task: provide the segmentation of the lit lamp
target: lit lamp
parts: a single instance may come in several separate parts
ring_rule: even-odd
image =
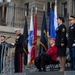
[[[10,3],[12,1],[10,0],[0,0],[0,2],[2,5],[2,18],[1,22],[2,20],[2,25],[6,24],[5,23],[4,16],[5,8],[5,4]]]

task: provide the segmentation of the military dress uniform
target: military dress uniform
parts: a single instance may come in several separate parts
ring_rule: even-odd
[[[62,24],[58,26],[56,30],[56,39],[55,44],[57,48],[57,55],[60,56],[66,56],[66,49],[67,43],[66,32],[66,28],[64,24]],[[64,46],[61,46],[61,44],[64,44]]]
[[[15,54],[14,61],[15,73],[16,73],[20,72],[21,74],[22,70],[22,59],[23,47],[24,38],[22,34],[19,34],[16,39],[15,46]]]
[[[70,50],[71,63],[71,69],[74,70],[75,70],[75,23],[69,27],[68,32],[68,47]]]
[[[68,47],[71,48],[72,48],[73,43],[75,43],[75,23],[69,27],[68,32]]]

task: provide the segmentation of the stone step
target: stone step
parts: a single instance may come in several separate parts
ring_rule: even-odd
[[[67,71],[61,72],[57,71],[53,71],[51,72],[31,72],[19,73],[12,73],[2,74],[3,75],[75,75],[75,71]],[[1,75],[1,74],[0,74],[0,75]]]

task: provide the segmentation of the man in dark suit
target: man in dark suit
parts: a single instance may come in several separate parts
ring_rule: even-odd
[[[66,28],[64,24],[64,19],[61,17],[58,18],[58,23],[59,25],[56,30],[56,40],[55,44],[57,48],[57,55],[58,55],[61,67],[60,66],[60,71],[64,71],[65,69],[66,55],[66,49],[67,43],[66,32]]]
[[[22,34],[20,33],[20,29],[15,29],[15,34],[16,32],[17,37],[15,41],[15,54],[14,63],[15,69],[15,73],[21,73],[22,71],[22,59],[23,47],[24,38]]]
[[[10,43],[9,44],[6,40],[10,38],[11,38],[11,36],[6,38],[6,36],[5,35],[1,35],[1,45],[4,46],[11,48],[15,47]]]
[[[1,44],[2,48],[1,55],[1,62],[2,60],[1,67],[2,71],[4,71],[4,64],[5,58],[7,54],[9,45],[10,44],[6,42],[6,36],[5,35],[1,35]]]
[[[71,70],[75,70],[75,16],[70,16],[69,21],[70,21],[70,25],[68,31],[68,46],[70,50],[71,63]]]
[[[10,38],[11,37],[7,37],[7,39],[5,35],[1,35],[1,39],[0,37],[2,49],[1,52],[1,62],[2,60],[1,67],[4,72],[4,68],[5,58],[3,57],[6,57],[8,52],[8,48],[10,47],[10,48],[14,47],[14,46],[6,41],[6,40]]]
[[[5,51],[4,52],[5,48],[7,51],[8,43],[6,41],[6,36],[5,35],[1,35],[1,44],[3,48],[3,56]]]

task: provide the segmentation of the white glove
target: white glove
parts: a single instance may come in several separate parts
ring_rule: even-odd
[[[72,46],[74,46],[75,48],[75,44],[74,42]]]

